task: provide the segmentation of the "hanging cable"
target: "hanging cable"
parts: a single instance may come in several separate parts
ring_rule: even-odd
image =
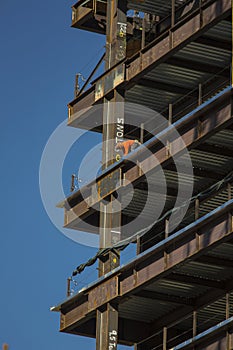
[[[91,63],[96,61],[96,57],[103,51],[104,48],[105,50],[105,45],[101,47],[91,58],[88,62],[84,64],[84,66],[79,70],[82,72],[86,72],[88,67],[92,64]]]
[[[73,271],[72,276],[76,276],[76,275],[81,273],[87,266],[91,266],[100,258],[106,256],[110,252],[123,251],[130,243],[134,242],[137,237],[141,237],[145,235],[148,231],[171,215],[172,213],[177,212],[183,209],[187,204],[194,205],[196,199],[203,201],[214,193],[218,192],[222,188],[227,184],[233,182],[233,172],[230,172],[226,177],[202,192],[192,197],[190,201],[185,201],[180,207],[174,208],[168,211],[158,220],[152,224],[148,227],[137,232],[132,236],[123,240],[109,248],[100,249],[95,256],[91,258],[85,263],[81,264]]]

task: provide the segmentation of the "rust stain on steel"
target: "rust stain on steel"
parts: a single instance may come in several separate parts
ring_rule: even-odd
[[[99,100],[100,99],[122,83],[124,82],[125,70],[125,64],[121,63],[105,73],[96,81],[95,86],[95,101]]]
[[[173,46],[175,47],[179,45],[188,39],[199,30],[200,30],[200,14],[199,14],[186,23],[181,27],[174,31],[173,36]]]
[[[231,112],[231,104],[230,97],[227,95],[224,100],[220,99],[219,103],[216,107],[216,103],[210,105],[210,109],[200,112],[192,117],[184,124],[180,125],[177,129],[181,136],[186,147],[194,147],[196,142],[201,142],[202,139],[211,132],[214,132],[226,122],[232,119]],[[89,206],[93,204],[110,193],[114,192],[118,188],[111,186],[110,190],[102,193],[102,197],[100,190],[98,197],[92,195],[93,191],[90,192],[91,195],[77,205],[66,213],[65,220],[67,225],[74,221],[83,215],[88,214]],[[183,146],[180,144],[180,140],[176,139],[171,142],[171,156],[167,157],[166,147],[161,146],[154,155],[149,156],[140,163],[144,173],[147,173],[155,167],[154,157],[156,156],[157,161],[161,164],[171,159],[177,152],[182,150]],[[133,182],[140,178],[140,174],[138,165],[135,165],[124,174],[126,180]],[[111,173],[99,181],[99,189],[101,182],[103,184],[109,182],[111,178]],[[199,132],[201,124],[201,136]],[[96,186],[96,183],[91,186]],[[115,180],[111,183],[113,184]]]
[[[191,256],[196,252],[197,252],[196,239],[196,235],[194,232],[191,236],[192,238],[189,237],[185,244],[181,242],[179,244],[174,251],[173,249],[169,252],[168,256],[169,256],[167,268],[168,266],[168,268]]]
[[[168,52],[170,51],[170,40],[169,36],[159,42],[149,50],[142,54],[142,70],[146,68],[152,64],[163,56]]]
[[[190,232],[188,236],[188,241],[185,240],[185,243],[178,248],[177,249],[173,241],[170,242],[168,247],[164,247],[162,253],[160,248],[160,252],[161,253],[157,252],[157,260],[152,262],[148,261],[148,265],[138,271],[137,276],[138,274],[137,284],[132,286],[132,280],[131,276],[128,277],[120,282],[121,294],[123,295],[131,291],[135,288],[159,276],[163,272],[167,270],[172,268],[178,264],[200,253],[201,251],[227,236],[232,235],[232,231],[229,231],[229,215],[225,215],[214,219],[209,223],[205,224],[198,232],[200,239],[200,251],[196,251],[196,237],[194,233]],[[163,256],[164,249],[167,253],[168,259]],[[183,239],[184,241],[184,237],[180,237],[181,243]],[[194,229],[191,230],[196,232]]]
[[[73,124],[75,127],[75,121],[80,118],[85,118],[85,113],[87,110],[87,108],[89,108],[94,104],[95,100],[94,91],[93,87],[92,87],[84,93],[78,98],[69,104],[68,105],[69,110],[70,108],[68,123],[68,125],[72,126]]]
[[[128,278],[123,280],[120,284],[120,295],[123,296],[121,295],[127,291],[129,291],[136,286],[137,282],[136,283],[135,277],[134,275],[130,275]]]
[[[80,21],[80,20],[84,21],[84,17],[85,17],[92,13],[92,9],[91,9],[84,7],[80,6],[76,9],[75,10],[75,18],[72,22],[72,25],[76,24],[75,23]]]
[[[219,0],[217,1],[216,1],[207,8],[205,9],[203,9],[203,25],[205,25],[211,22],[216,19],[216,17],[230,9],[232,5],[230,0]]]
[[[139,58],[134,59],[134,61],[130,63],[129,67],[126,70],[126,76],[127,80],[130,80],[132,76],[134,76],[140,73],[141,69],[141,64],[142,60],[141,57],[137,57]]]
[[[193,36],[197,34],[200,29],[203,32],[208,29],[207,27],[215,20],[228,11],[231,7],[231,1],[227,0],[220,0],[215,3],[210,5],[205,9],[204,9],[202,15],[200,12],[197,14],[187,22],[177,28],[173,28],[173,47],[178,49],[178,46],[182,44],[183,46],[190,41]],[[128,80],[135,78],[138,74],[142,73],[142,70],[147,69],[154,65],[159,64],[159,60],[163,57],[168,54],[172,55],[173,51],[170,47],[170,38],[168,33],[166,38],[162,39],[162,41],[154,43],[154,46],[146,49],[141,52],[141,57],[136,59],[130,63],[130,66],[126,70],[126,75]],[[200,25],[201,20],[202,18],[202,28]]]
[[[137,165],[135,166],[129,170],[128,170],[126,174],[125,172],[125,180],[128,180],[130,177],[131,181],[132,181],[136,180],[140,175],[141,177],[140,173],[142,173],[141,164],[140,167]]]
[[[99,200],[107,196],[120,187],[121,181],[121,170],[120,168],[116,170],[109,174],[105,177],[97,182],[97,187],[99,196]],[[118,183],[118,187],[117,185]]]
[[[76,205],[76,206],[69,210],[65,209],[65,220],[66,224],[68,224],[72,221],[78,218],[86,213],[89,209],[87,202],[83,199],[84,200],[80,203]]]
[[[137,278],[135,278],[135,270],[130,267],[130,270],[126,271],[126,277],[122,276],[115,276],[108,280],[102,282],[97,286],[92,288],[88,293],[88,301],[82,302],[79,300],[80,306],[74,306],[73,310],[67,312],[65,315],[61,313],[61,330],[63,331],[73,326],[97,308],[105,304],[118,297],[118,278],[121,278],[120,285],[120,295],[123,296],[133,291],[137,288],[155,279],[160,277],[163,272],[171,273],[174,267],[184,263],[189,259],[195,258],[204,254],[205,250],[209,248],[217,242],[221,243],[224,238],[231,239],[233,235],[232,228],[232,214],[230,214],[232,210],[233,204],[231,203],[219,212],[215,213],[202,223],[199,223],[179,236],[150,252],[139,261],[134,263],[137,270]],[[200,240],[200,250],[196,250],[196,233],[198,233]],[[165,259],[164,254],[165,250],[169,259]]]
[[[211,131],[216,129],[232,118],[231,113],[231,106],[230,104],[218,111],[213,111],[211,115],[211,120],[207,112],[202,123],[202,134],[200,138],[198,131],[199,125],[197,120],[195,123],[191,121],[191,124],[187,125],[185,130],[178,130],[181,136],[186,147],[190,147],[196,141],[200,140]],[[154,155],[152,155],[145,159],[141,163],[144,173],[148,172],[154,168]],[[181,144],[179,139],[177,139],[173,141],[172,140],[171,145],[172,155],[174,155],[181,151],[185,147]],[[164,163],[167,159],[166,147],[164,147],[155,153],[157,159],[160,164]],[[125,178],[133,183],[137,178],[136,174],[137,170],[137,165],[129,170],[125,174]]]
[[[230,219],[228,214],[225,214],[223,217],[219,218],[215,226],[211,228],[205,227],[206,228],[201,228],[199,232],[200,240],[199,239],[200,249],[205,248],[207,244],[212,244],[216,242],[222,238],[229,232],[231,232],[231,230],[229,230],[229,222],[231,222],[231,216]]]
[[[215,120],[213,121],[211,112],[210,114],[209,112],[208,114],[205,118],[202,123],[202,134],[206,134],[211,131],[212,131],[215,126],[216,123],[216,125],[222,123],[223,123],[228,120],[231,115],[231,106],[230,104],[226,105],[226,106],[216,110],[215,113]]]
[[[129,61],[126,68],[123,62],[102,75],[87,92],[81,95],[79,99],[76,99],[69,104],[73,109],[71,115],[73,115],[84,108],[88,107],[108,93],[117,86],[123,83],[126,76],[126,80],[130,80],[135,77],[147,68],[149,69],[151,65],[159,64],[159,60],[168,53],[172,55],[173,51],[170,47],[170,38],[168,33],[166,38],[159,39],[162,41],[155,40],[154,46],[146,48],[141,52],[139,57],[135,57],[133,61]],[[202,10],[202,14],[198,13],[187,22],[177,28],[173,28],[173,47],[175,48],[182,44],[183,45],[191,40],[192,36],[196,34],[200,29],[203,33],[213,21],[218,20],[219,16],[224,15],[231,7],[231,0],[218,0]],[[112,86],[106,87],[109,75],[112,77]],[[73,123],[71,118],[69,125]],[[202,27],[200,27],[200,23],[202,20]],[[101,91],[98,91],[101,85]],[[73,121],[78,118],[74,117]]]
[[[153,261],[151,264],[138,271],[138,274],[137,285],[140,285],[147,282],[149,280],[154,276],[158,275],[163,272],[166,268],[166,263],[164,257],[163,252],[160,252],[159,255],[157,253],[157,260]]]
[[[118,296],[118,276],[116,276],[112,278],[101,284],[89,292],[89,298],[88,309],[89,311],[94,310],[105,303]]]
[[[87,301],[77,306],[73,309],[65,314],[65,315],[61,313],[60,324],[60,329],[61,331],[65,329],[85,317],[88,312],[88,303]]]

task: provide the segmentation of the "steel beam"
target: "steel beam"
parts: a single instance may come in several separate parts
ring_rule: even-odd
[[[126,1],[122,0],[107,0],[107,16],[106,39],[106,57],[107,55],[106,64],[106,69],[108,69],[126,57],[126,39],[127,23],[127,19],[126,15],[127,7]]]
[[[169,281],[180,282],[188,284],[192,284],[200,286],[205,286],[210,288],[224,290],[225,286],[223,283],[214,280],[208,279],[206,279],[199,277],[189,275],[185,275],[176,273],[174,273],[170,275],[168,279]]]
[[[77,127],[85,127],[85,123],[82,125],[82,118],[78,115],[75,116],[74,113],[90,106],[110,93],[117,86],[127,89],[134,84],[148,72],[157,66],[162,62],[175,59],[174,54],[179,50],[203,34],[212,26],[213,26],[222,19],[229,16],[231,5],[228,0],[216,0],[214,3],[206,4],[206,8],[200,9],[200,13],[193,12],[193,18],[188,17],[181,25],[176,24],[172,30],[172,35],[162,36],[158,38],[144,49],[140,54],[129,59],[123,63],[122,62],[108,70],[95,81],[90,89],[78,99],[76,99],[69,104],[70,108],[68,124]],[[121,78],[116,80],[113,85],[100,94],[93,93],[93,89],[98,90],[98,88],[104,81],[108,81],[114,75],[119,68],[121,71]],[[208,69],[208,73],[218,74],[218,67],[209,66],[209,70],[205,64],[192,62],[195,70],[199,70],[204,72]],[[110,48],[116,46],[117,39],[115,39],[115,44],[109,36],[108,45],[108,52],[110,52]],[[110,62],[118,62],[111,56]],[[225,76],[225,72],[219,72],[220,75]],[[173,50],[170,45],[171,37]],[[115,30],[118,24],[115,23]],[[184,67],[188,65],[184,62]],[[107,64],[110,68],[111,63]],[[119,43],[122,43],[119,37]],[[123,45],[119,44],[119,47]]]
[[[223,176],[221,171],[221,173],[217,173],[216,169],[214,173],[204,168],[196,167],[198,166],[193,166],[193,175],[197,177],[213,179],[213,180],[218,181],[222,180]],[[176,168],[174,164],[170,164],[164,169],[175,172],[174,173],[174,178],[178,177],[177,176],[177,172]],[[188,174],[189,169],[186,170],[185,166],[184,168],[183,166],[182,173],[180,171],[179,175],[183,175]]]
[[[127,80],[137,79],[155,67],[155,66],[173,56],[175,52],[182,48],[189,43],[195,40],[202,35],[212,26],[222,19],[228,17],[231,10],[231,3],[227,0],[218,0],[208,5],[206,8],[201,8],[198,14],[194,13],[193,17],[187,19],[183,25],[175,25],[172,31],[172,36],[163,37],[161,41],[156,40],[148,46],[147,50],[145,49],[140,56],[131,61],[126,71]]]
[[[162,278],[169,278],[172,273],[176,272],[178,268],[192,259],[196,259],[218,244],[232,239],[232,217],[228,215],[232,210],[233,204],[232,200],[212,213],[200,219],[195,223],[187,228],[182,230],[179,235],[174,235],[170,237],[165,241],[158,244],[147,252],[140,255],[135,259],[132,266],[130,264],[117,271],[117,270],[104,281],[99,281],[98,284],[85,291],[85,295],[86,299],[80,305],[63,315],[61,326],[61,330],[65,331],[71,327],[75,327],[82,319],[87,317],[97,309],[101,309],[105,304],[115,302],[120,295],[122,301],[129,296],[134,294],[146,285]],[[207,303],[210,299],[215,300],[225,292],[220,289],[214,289],[212,293],[208,293],[202,298],[198,298],[195,304],[198,308]],[[178,314],[168,315],[164,316],[164,326],[168,325],[168,317],[173,316],[177,319],[191,310],[193,306],[189,309],[189,304],[177,309]],[[155,323],[153,328],[155,332],[161,324],[162,318]],[[195,233],[198,232],[200,244],[197,251]],[[233,289],[232,281],[226,284],[228,288]],[[164,250],[168,251],[166,262],[164,258]],[[81,301],[82,294],[75,298]],[[65,311],[65,305],[61,308]],[[69,305],[72,302],[68,301]]]
[[[171,303],[183,305],[189,305],[189,306],[193,304],[193,299],[189,298],[180,297],[172,295],[167,295],[163,293],[160,293],[148,290],[142,290],[144,291],[137,292],[135,295],[142,298],[156,300],[166,301],[169,303]]]
[[[230,41],[226,41],[223,39],[220,41],[216,39],[211,39],[207,37],[204,36],[197,38],[195,41],[200,44],[212,47],[221,49],[227,51],[231,52],[231,48],[232,46]]]
[[[189,115],[187,120],[185,117],[176,123],[176,127],[187,147],[191,149],[196,147],[219,130],[232,123],[231,106],[231,91],[228,92],[215,99],[214,99],[201,109],[196,112]],[[82,217],[86,215],[91,215],[92,211],[88,205],[88,198],[76,205],[70,210],[66,210],[66,218],[65,227],[71,227],[78,229],[78,224],[80,220],[77,216]],[[172,161],[172,157],[167,157],[166,151],[165,147],[160,146],[157,139],[153,138],[147,145],[148,148],[157,146],[154,152],[161,165],[166,166]],[[125,171],[125,178],[131,182],[129,183],[138,183],[143,180],[137,165]],[[152,170],[151,164],[154,164],[151,161],[154,155],[148,157],[141,162],[145,173],[146,173]],[[173,155],[176,154],[176,141],[171,144]],[[110,173],[105,175],[105,176],[101,181],[115,171],[113,167]],[[123,170],[125,165],[125,162],[121,164]],[[129,160],[134,155],[128,155]],[[94,199],[90,197],[90,202]],[[100,201],[100,197],[97,201],[96,202]],[[114,189],[110,192],[113,193]],[[116,163],[116,168],[118,167]]]
[[[127,12],[126,2],[122,0],[107,0],[107,7],[106,47],[106,60],[105,69],[108,70],[118,62],[126,57],[126,41],[127,23],[126,10]],[[115,162],[115,149],[117,130],[117,126],[120,119],[124,128],[124,97],[117,89],[113,89],[113,98],[105,98],[103,109],[103,135],[102,158],[102,168],[103,170]],[[121,205],[118,199],[114,197],[114,192],[110,196],[100,203],[100,225],[99,229],[100,235],[100,248],[107,248],[118,242],[121,237]],[[96,350],[113,350],[117,349],[118,327],[118,309],[108,302],[105,309],[98,309],[96,317]],[[119,254],[111,252],[103,259],[99,261],[99,276],[102,276],[119,265]]]
[[[206,142],[206,143],[201,144],[196,147],[195,149],[211,154],[219,155],[231,158],[233,158],[233,154],[232,150],[227,148],[224,145],[223,147],[217,146],[214,144]]]
[[[198,62],[191,60],[173,57],[171,57],[165,62],[171,65],[177,67],[185,68],[197,71],[199,72],[208,73],[221,76],[228,78],[229,76],[229,69],[223,69],[223,67],[215,65],[210,64],[212,63],[207,64],[202,62]]]
[[[116,350],[117,348],[118,334],[118,312],[117,307],[112,305],[113,304],[108,303],[104,309],[98,309],[97,312],[97,327],[100,327],[100,329],[97,328],[96,347],[97,350]]]
[[[186,88],[175,85],[175,82],[173,81],[168,82],[170,83],[164,83],[159,81],[142,78],[138,81],[138,83],[137,84],[145,87],[149,87],[151,89],[162,90],[173,93],[177,94],[184,95],[190,94],[190,96],[196,95],[195,92],[193,94],[192,90],[190,90]]]

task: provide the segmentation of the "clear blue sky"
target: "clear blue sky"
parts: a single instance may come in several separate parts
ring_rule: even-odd
[[[59,314],[50,312],[49,307],[65,299],[66,280],[73,268],[85,261],[95,253],[96,249],[82,246],[68,239],[53,226],[42,205],[39,189],[39,167],[41,155],[48,138],[53,131],[67,116],[66,104],[73,99],[74,76],[94,57],[92,68],[100,48],[104,46],[104,38],[98,35],[70,28],[72,1],[62,0],[36,1],[30,0],[0,2],[1,72],[0,88],[1,92],[1,159],[1,252],[0,345],[6,341],[12,350],[33,350],[50,349],[63,350],[76,349],[89,350],[95,348],[95,342],[85,338],[59,333]],[[87,75],[88,67],[81,71]],[[68,164],[69,169],[78,165]]]

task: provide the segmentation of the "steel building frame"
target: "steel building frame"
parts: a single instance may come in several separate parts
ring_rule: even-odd
[[[233,193],[231,172],[233,167],[232,68],[232,0],[80,0],[72,8],[72,27],[96,32],[106,36],[105,71],[68,104],[68,125],[103,133],[103,141],[110,141],[110,147],[103,146],[103,171],[95,180],[69,196],[57,206],[64,208],[64,227],[100,235],[100,248],[114,247],[117,242],[111,230],[114,224],[120,226],[136,217],[147,194],[145,176],[153,177],[157,170],[153,162],[155,156],[167,177],[167,196],[164,213],[172,210],[177,192],[176,170],[172,158],[184,150],[178,140],[171,137],[174,128],[179,132],[190,154],[193,165],[194,186],[193,193],[195,200],[189,206],[186,214],[176,229],[169,231],[169,215],[154,223],[150,230],[129,242],[137,245],[137,255],[125,265],[121,265],[119,249],[108,251],[99,260],[99,278],[51,310],[60,312],[60,331],[96,338],[96,350],[117,349],[117,344],[125,344],[139,350],[197,349],[202,350],[233,350],[233,215]],[[131,103],[135,102],[162,114],[167,121],[166,125],[156,125],[151,113],[140,115],[140,128],[125,128],[125,138],[140,138],[144,145],[117,162],[113,162],[114,146],[111,142],[116,132],[116,114],[120,115],[126,126],[130,125],[131,115],[113,108],[111,102],[125,102]],[[125,200],[127,192],[125,181],[133,185],[136,193],[128,207],[115,214],[108,215],[102,211],[104,198],[114,207],[114,195],[119,189],[122,194],[121,201]],[[188,173],[183,172],[180,181],[189,182]],[[119,231],[118,241],[124,238],[124,228]],[[134,10],[134,16],[129,16],[129,10]],[[211,185],[214,190],[207,192]],[[156,203],[156,195],[151,204]],[[155,130],[154,136],[149,130]],[[206,194],[202,199],[203,190]],[[145,150],[150,150],[150,156]],[[152,215],[148,209],[148,216]]]

